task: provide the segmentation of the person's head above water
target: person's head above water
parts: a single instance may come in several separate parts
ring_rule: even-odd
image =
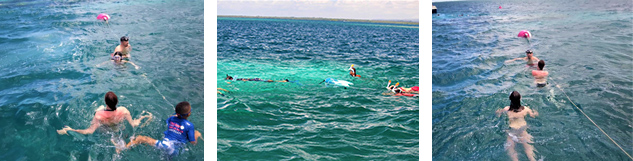
[[[233,80],[233,77],[232,77],[227,74],[227,78],[226,76],[225,80]]]
[[[123,46],[127,46],[129,43],[129,37],[125,36],[124,36],[120,38],[121,45]]]
[[[190,105],[187,101],[183,101],[183,102],[178,103],[175,108],[175,111],[179,118],[187,119],[190,115],[192,110]]]
[[[516,91],[514,91],[510,94],[509,98],[511,102],[509,109],[509,111],[520,112],[523,108],[523,106],[521,106],[521,100],[520,102],[521,97],[520,93]]]
[[[116,61],[120,61],[122,58],[123,54],[120,52],[115,52],[113,55],[112,59]]]
[[[545,64],[544,60],[540,60],[538,63],[538,66],[539,70],[543,70],[545,65]]]
[[[105,102],[109,109],[114,110],[116,110],[116,106],[118,103],[118,99],[116,95],[111,91],[110,91],[106,93],[105,98]]]
[[[533,56],[533,51],[529,50],[526,51],[526,55],[529,59],[530,58]]]

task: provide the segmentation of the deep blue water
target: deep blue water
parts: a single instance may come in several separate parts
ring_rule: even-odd
[[[573,0],[563,1],[465,1],[432,3],[438,8],[439,15],[432,15],[433,70],[432,74],[433,124],[433,160],[509,160],[503,145],[506,139],[507,117],[495,117],[495,110],[509,105],[508,95],[513,91],[518,91],[523,95],[522,103],[540,112],[540,116],[526,119],[529,126],[527,130],[534,138],[537,159],[550,160],[629,160],[627,156],[586,118],[572,103],[576,104],[624,149],[629,154],[633,153],[633,60],[633,2],[626,0],[594,1]],[[507,60],[524,56],[527,49],[533,50],[535,56],[546,62],[545,70],[550,71],[549,86],[542,88],[535,87],[531,73],[532,68],[526,66],[525,62],[503,63]],[[533,36],[529,43],[516,35],[522,30],[529,30]],[[520,160],[527,160],[522,147],[517,145]]]
[[[386,91],[385,87],[389,80],[407,87],[419,85],[419,55],[418,30],[417,26],[387,24],[359,23],[324,21],[269,19],[233,18],[218,17],[218,40],[217,82],[219,87],[230,91],[218,96],[218,160],[246,160],[254,158],[265,160],[417,160],[419,151],[419,116],[418,97],[398,97],[383,95]],[[275,80],[290,79],[290,83],[245,82],[224,80],[227,74],[239,78],[258,78]],[[328,77],[352,82],[355,84],[346,89],[318,84]],[[353,64],[362,78],[351,78],[346,70]]]
[[[104,104],[103,98],[106,92],[113,91],[118,95],[119,105],[127,107],[135,119],[144,110],[153,113],[155,117],[148,125],[142,128],[132,128],[128,126],[120,133],[127,142],[130,135],[145,135],[161,140],[166,129],[165,120],[173,112],[174,105],[181,101],[189,101],[193,107],[193,113],[189,120],[203,133],[203,59],[203,12],[202,1],[188,1],[184,2],[168,0],[132,1],[33,1],[0,1],[0,77],[0,156],[0,160],[162,160],[160,151],[148,146],[138,146],[117,155],[108,134],[98,131],[92,135],[58,135],[55,131],[66,125],[79,129],[87,128],[97,107]],[[136,69],[130,64],[119,65],[109,62],[109,55],[119,43],[120,36],[129,36],[132,49],[130,60],[141,68]],[[203,140],[196,146],[188,146],[179,159],[186,160],[203,160]],[[111,17],[109,24],[96,20],[99,13],[108,13]]]

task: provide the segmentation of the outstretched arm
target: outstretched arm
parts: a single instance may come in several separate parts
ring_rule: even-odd
[[[539,115],[538,111],[531,109],[528,111],[528,113],[530,116],[530,117],[534,118]]]
[[[91,126],[89,128],[81,130],[77,130],[70,128],[72,127],[66,126],[63,129],[57,130],[58,134],[63,135],[63,134],[67,134],[67,131],[74,131],[78,133],[84,134],[84,135],[88,134],[92,134],[98,128],[100,124],[96,118],[93,118],[92,122],[91,120]]]
[[[133,126],[131,127],[135,127],[137,126],[141,123],[142,119],[147,118],[146,123],[153,118],[153,115],[150,113],[146,111],[143,111],[143,113],[147,113],[147,115],[140,116],[140,117],[136,119],[132,119],[131,115],[130,114],[128,110],[125,117],[128,122]],[[142,125],[144,126],[147,124]]]
[[[133,63],[134,62],[128,61],[126,62],[128,62],[134,66],[136,68],[134,69],[139,69],[140,67]]]
[[[523,59],[525,58],[517,58],[509,60],[508,60],[503,63],[508,63],[518,60]]]

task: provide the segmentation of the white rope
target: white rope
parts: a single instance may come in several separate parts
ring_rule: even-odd
[[[155,89],[162,97],[164,101],[165,100],[169,105],[170,103],[171,107],[174,107],[174,105],[169,102],[164,95],[162,95],[162,94],[154,84],[147,78],[146,73],[142,73],[144,74],[142,75],[148,83],[150,83]]]
[[[556,87],[564,93],[564,94],[572,104],[575,107],[590,121],[605,135],[619,148],[632,160],[633,160],[633,157],[629,154],[617,143],[601,128],[587,115],[586,115],[582,109],[581,109],[574,103],[573,102],[565,92],[553,79],[551,79],[554,83]]]

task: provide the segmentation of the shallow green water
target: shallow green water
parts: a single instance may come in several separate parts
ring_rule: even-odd
[[[400,82],[402,86],[417,86],[419,78],[418,30],[404,27],[387,27],[383,25],[350,23],[324,21],[247,19],[231,18],[218,18],[218,87],[229,90],[224,96],[218,94],[218,160],[245,160],[255,158],[266,160],[334,160],[418,160],[419,104],[417,97],[396,97],[383,95],[387,81]],[[227,74],[237,78],[258,78],[274,80],[288,79],[292,82],[257,82],[227,81],[223,80]],[[346,89],[318,83],[329,77],[352,82],[355,84]],[[347,69],[353,64],[362,78],[350,78]]]

